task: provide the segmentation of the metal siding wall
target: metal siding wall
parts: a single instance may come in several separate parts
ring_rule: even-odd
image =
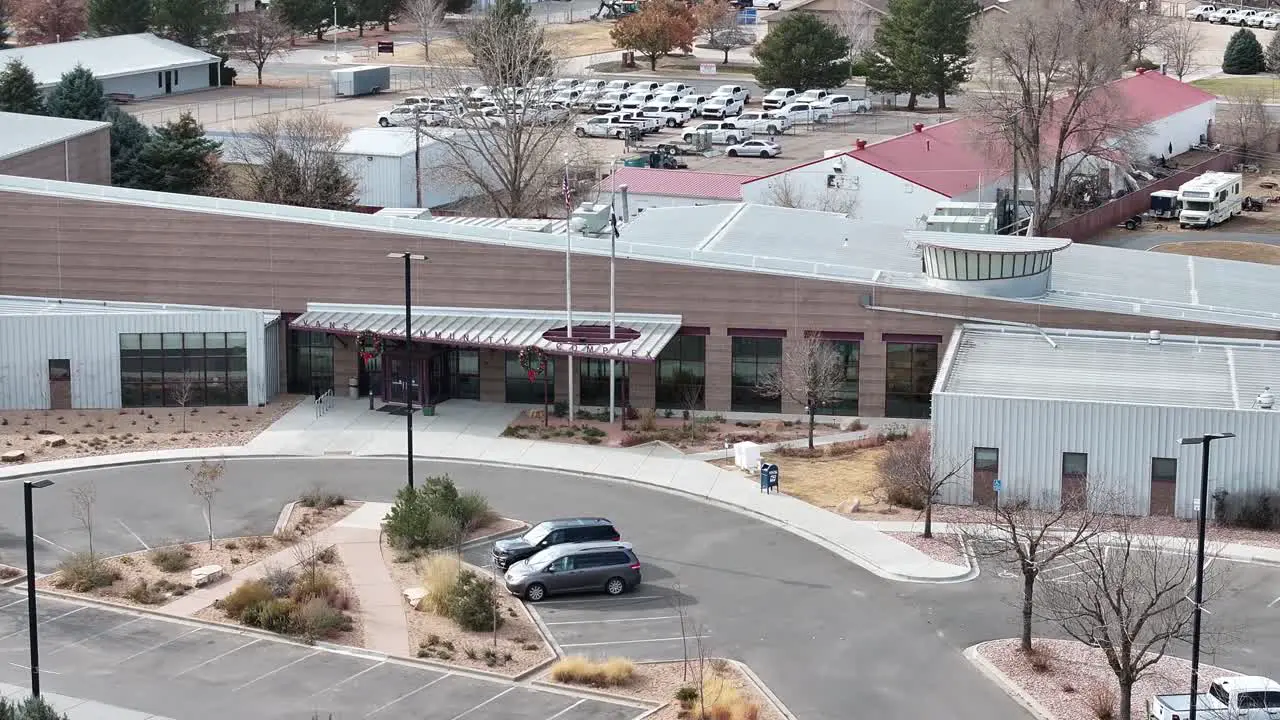
[[[247,337],[248,392],[250,404],[265,402],[264,349],[261,314],[254,311],[225,311],[160,314],[119,314],[10,316],[0,317],[0,409],[41,409],[47,407],[48,359],[70,359],[72,374],[71,400],[74,408],[112,408],[120,406],[119,334],[125,333],[196,332],[245,332]]]
[[[159,71],[145,71],[134,74],[102,80],[105,93],[122,93],[131,94],[140,99],[165,95],[163,84],[163,70]],[[181,68],[170,71],[178,73],[177,83],[172,85],[172,94],[185,93],[208,89],[209,85],[208,69],[209,63],[205,63]]]
[[[1191,518],[1199,483],[1201,455],[1198,446],[1180,447],[1178,438],[1212,432],[1234,432],[1238,437],[1216,443],[1211,455],[1210,494],[1218,487],[1234,492],[1265,490],[1280,491],[1280,445],[1274,441],[1280,434],[1280,411],[1243,411],[974,397],[942,394],[934,396],[933,424],[935,455],[939,464],[972,457],[973,447],[998,447],[1003,491],[1033,498],[1051,497],[1056,502],[1060,488],[1062,452],[1088,452],[1089,473],[1094,484],[1114,485],[1144,513],[1150,502],[1150,464],[1153,457],[1178,458],[1177,515]],[[963,479],[942,491],[944,503],[970,504],[972,485],[967,471]]]

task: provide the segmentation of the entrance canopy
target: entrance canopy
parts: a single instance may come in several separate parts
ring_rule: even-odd
[[[464,346],[517,350],[532,345],[549,353],[634,361],[653,361],[683,324],[681,315],[616,314],[614,338],[610,339],[608,313],[574,312],[572,332],[567,326],[565,312],[414,306],[412,310],[413,321],[412,338],[417,341]],[[350,335],[369,332],[388,338],[405,338],[405,312],[403,306],[308,303],[306,312],[290,322],[290,328]]]

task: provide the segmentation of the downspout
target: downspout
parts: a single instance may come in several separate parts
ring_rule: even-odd
[[[895,308],[873,305],[869,303],[869,298],[864,298],[864,302],[860,305],[867,310],[949,319],[965,322],[1015,327],[1033,330],[1039,334],[1050,346],[1056,349],[1057,345],[1042,328],[1034,324],[1022,322],[999,320],[926,311]]]

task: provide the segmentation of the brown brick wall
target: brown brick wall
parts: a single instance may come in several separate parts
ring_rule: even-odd
[[[308,301],[395,305],[403,302],[400,264],[385,257],[387,252],[409,250],[429,255],[432,261],[414,266],[414,304],[559,310],[563,308],[563,254],[552,250],[533,250],[378,232],[16,193],[0,193],[0,294],[242,306],[302,312]],[[958,320],[866,310],[859,302],[864,295],[880,306],[1059,327],[1220,335],[1277,339],[1278,333],[1032,305],[1027,303],[623,259],[617,263],[618,312],[679,314],[685,325],[708,326],[706,408],[722,411],[730,406],[730,344],[727,327],[782,328],[797,337],[807,330],[862,332],[860,397],[862,415],[884,413],[884,333],[933,334],[948,338]],[[588,312],[608,309],[608,259],[578,256],[574,261],[574,307]],[[484,385],[485,398],[501,396],[501,354]],[[565,362],[557,363],[557,398],[567,397]]]

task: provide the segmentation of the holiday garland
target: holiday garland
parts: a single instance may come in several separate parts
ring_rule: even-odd
[[[544,375],[547,369],[547,357],[543,350],[536,346],[527,346],[520,351],[518,358],[520,366],[528,373],[528,377],[531,382],[535,381],[538,376]]]
[[[363,331],[357,337],[357,347],[360,357],[366,362],[381,355],[383,351],[383,338],[370,331]]]

